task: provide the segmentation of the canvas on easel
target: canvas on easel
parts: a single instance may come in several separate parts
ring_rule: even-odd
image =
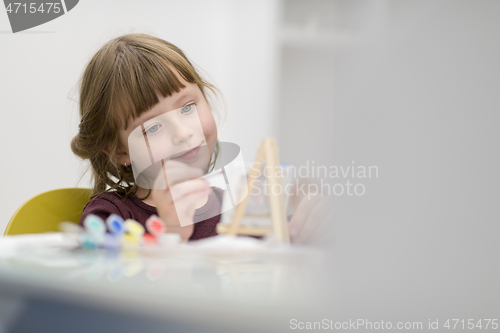
[[[232,235],[240,235],[263,236],[269,233],[273,233],[276,239],[285,243],[290,243],[283,191],[281,179],[278,170],[279,165],[278,152],[278,148],[275,139],[271,138],[265,138],[258,149],[257,157],[249,174],[247,182],[248,186],[248,194],[239,205],[236,206],[234,214],[229,225],[221,223],[217,224],[217,232]],[[245,215],[249,199],[258,174],[265,160],[266,167],[272,171],[267,173],[267,186],[269,186],[269,208],[272,227],[258,226],[242,226],[241,222]]]

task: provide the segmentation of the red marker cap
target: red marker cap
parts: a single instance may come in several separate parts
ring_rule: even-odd
[[[153,235],[157,236],[166,232],[166,226],[165,222],[155,215],[151,215],[146,221],[146,227],[149,233]]]

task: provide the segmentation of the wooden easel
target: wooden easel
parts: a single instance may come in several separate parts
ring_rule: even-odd
[[[258,149],[257,157],[248,177],[248,194],[237,207],[230,225],[219,223],[217,229],[217,233],[226,233],[233,236],[240,235],[263,236],[268,233],[274,233],[275,238],[280,241],[286,243],[290,243],[290,239],[283,195],[281,180],[277,175],[277,168],[279,167],[278,148],[275,139],[271,138],[265,138]],[[252,191],[252,187],[264,160],[266,161],[266,167],[271,169],[271,175],[267,177],[267,183],[269,187],[270,213],[271,215],[272,227],[246,226],[240,226],[240,222],[245,215],[247,204]],[[272,192],[275,187],[281,188],[278,194]]]

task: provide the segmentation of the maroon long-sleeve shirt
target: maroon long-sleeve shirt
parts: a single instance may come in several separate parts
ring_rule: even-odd
[[[144,226],[147,219],[153,214],[158,215],[156,208],[145,203],[135,196],[128,198],[121,198],[115,193],[111,192],[107,192],[99,195],[90,201],[84,208],[79,224],[83,226],[83,221],[88,214],[93,214],[105,219],[111,214],[116,214],[124,219],[132,219],[138,222]],[[223,192],[220,188],[212,187],[213,191],[210,193],[206,204],[195,211],[194,221],[201,221],[194,224],[194,230],[189,240],[195,240],[209,237],[217,235],[216,226],[220,219],[221,208]]]

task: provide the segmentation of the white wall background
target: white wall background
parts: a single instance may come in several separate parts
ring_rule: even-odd
[[[79,181],[87,165],[71,153],[70,140],[76,134],[79,123],[76,85],[90,57],[108,40],[122,34],[133,32],[149,33],[171,42],[181,48],[191,60],[205,71],[207,79],[218,86],[227,102],[226,121],[219,128],[219,139],[239,143],[245,158],[252,159],[261,138],[276,132],[273,108],[273,99],[275,48],[274,33],[276,1],[191,0],[187,1],[113,1],[81,0],[74,9],[57,19],[24,32],[12,34],[6,11],[0,8],[0,110],[3,119],[0,123],[0,141],[2,186],[4,190],[0,192],[0,231],[1,235],[13,212],[26,200],[39,193],[52,189],[67,187],[90,187],[88,174]]]

